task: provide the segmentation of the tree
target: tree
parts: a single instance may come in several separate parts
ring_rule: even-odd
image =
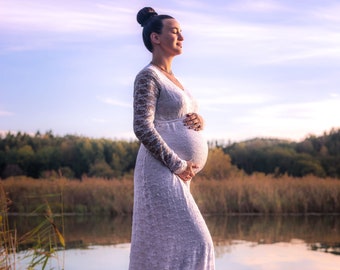
[[[99,160],[92,164],[91,164],[89,172],[89,176],[91,176],[107,178],[109,179],[117,176],[108,164],[103,160]]]
[[[203,177],[212,179],[219,180],[227,179],[231,174],[233,172],[238,169],[231,165],[231,159],[229,155],[224,153],[222,149],[220,148],[213,148],[209,150],[209,153],[207,161],[207,162],[204,168],[199,174]]]

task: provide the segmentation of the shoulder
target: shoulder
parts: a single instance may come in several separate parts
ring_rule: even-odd
[[[142,69],[136,76],[136,80],[143,78],[147,78],[152,79],[159,81],[160,81],[160,78],[157,72],[156,67],[155,69],[152,65],[148,65]]]
[[[146,84],[144,83],[148,84],[152,83],[158,85],[156,86],[160,86],[161,84],[161,80],[157,71],[152,65],[149,65],[145,67],[136,75],[135,81],[135,85],[141,83]]]

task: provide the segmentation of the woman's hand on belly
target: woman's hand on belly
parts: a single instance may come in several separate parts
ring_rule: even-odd
[[[183,124],[189,128],[189,129],[193,129],[196,131],[203,130],[204,126],[204,122],[203,117],[196,113],[188,113],[186,116],[186,117],[183,122],[185,123]]]
[[[195,175],[195,174],[194,170],[199,168],[198,167],[196,164],[195,164],[189,161],[187,161],[187,168],[181,173],[177,175],[184,181],[188,181],[192,179]]]

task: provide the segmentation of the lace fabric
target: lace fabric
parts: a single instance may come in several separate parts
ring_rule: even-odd
[[[187,160],[196,160],[203,168],[207,155],[207,144],[201,132],[189,130],[183,125],[182,120],[188,112],[197,112],[197,104],[188,91],[181,89],[173,83],[155,67],[149,65],[138,74],[135,81],[134,96],[134,131],[141,144],[136,163],[134,179],[134,203],[130,262],[129,270],[171,270],[214,270],[214,252],[212,239],[205,222],[189,190],[189,185],[186,184],[174,173],[185,169]]]

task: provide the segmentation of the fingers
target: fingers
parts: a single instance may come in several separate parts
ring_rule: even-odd
[[[195,164],[189,161],[186,163],[188,164],[186,170],[180,174],[178,176],[184,181],[188,181],[192,179],[195,175],[194,169],[198,169],[198,165]]]
[[[185,126],[188,126],[189,129],[194,129],[196,131],[202,130],[203,129],[202,120],[200,116],[196,113],[188,113],[183,121]]]
[[[192,166],[193,169],[198,169],[200,167],[198,165],[194,164]]]
[[[183,173],[178,175],[183,181],[188,181],[192,179],[194,175],[192,175]]]
[[[189,181],[193,178],[189,176],[185,176],[187,177],[180,177],[182,180],[186,182],[187,181]]]

